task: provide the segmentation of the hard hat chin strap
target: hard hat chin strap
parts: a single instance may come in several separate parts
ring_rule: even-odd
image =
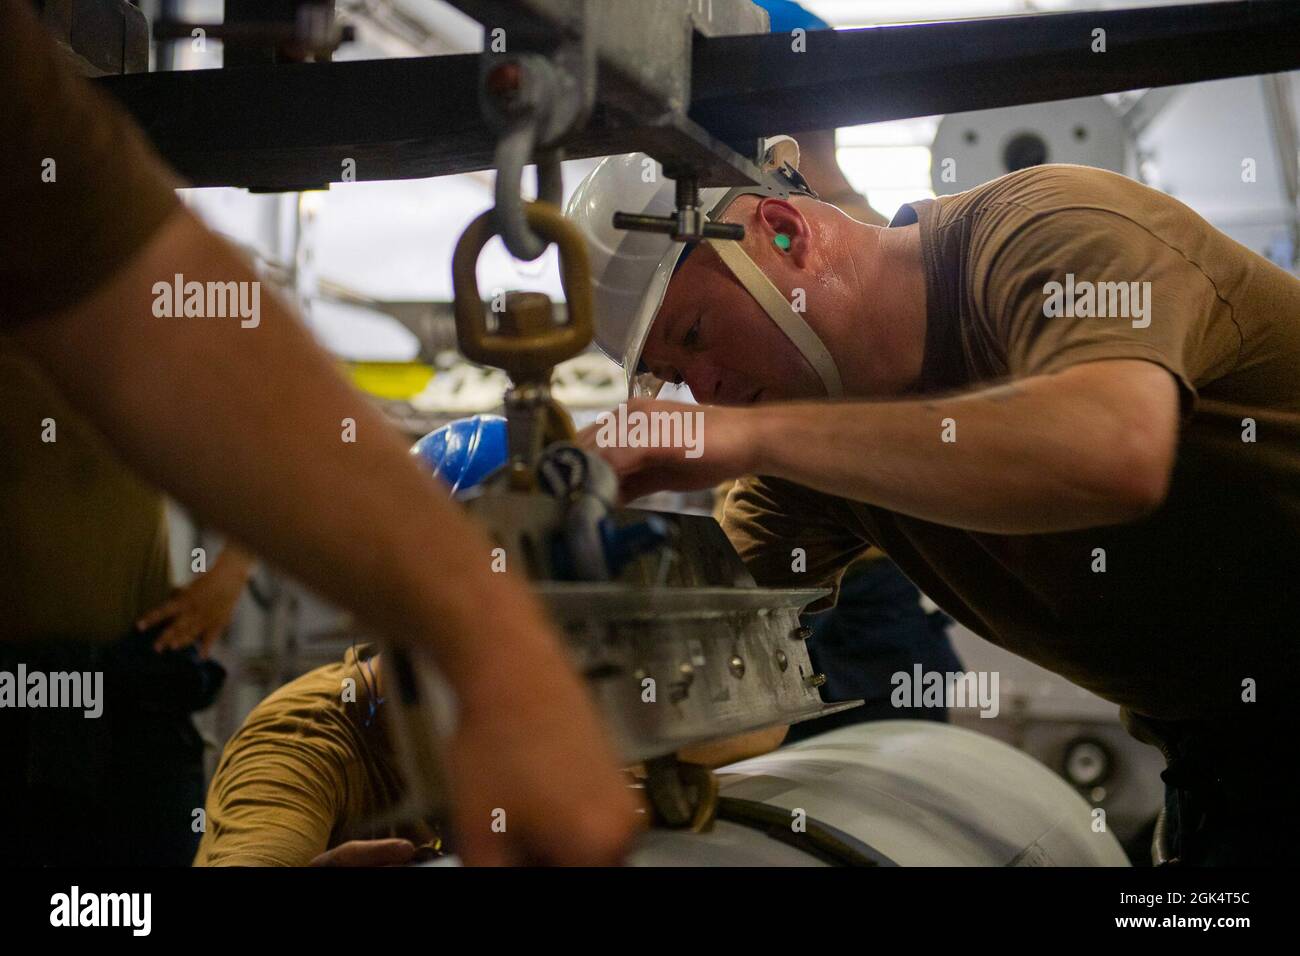
[[[843,389],[839,371],[829,352],[815,331],[811,328],[771,281],[735,241],[706,239],[702,241],[716,252],[726,266],[809,363],[821,380],[829,398],[842,397]]]

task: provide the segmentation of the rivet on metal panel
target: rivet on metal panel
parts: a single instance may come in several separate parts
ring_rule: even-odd
[[[671,702],[679,703],[687,698],[691,684],[694,679],[694,666],[689,662],[684,662],[678,667],[679,678],[671,683],[669,689]]]

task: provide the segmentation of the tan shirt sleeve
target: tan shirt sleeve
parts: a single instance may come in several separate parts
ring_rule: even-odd
[[[1154,362],[1168,370],[1179,382],[1186,411],[1194,403],[1197,382],[1232,367],[1241,342],[1227,303],[1218,296],[1212,280],[1180,251],[1119,213],[1097,209],[1066,209],[1035,218],[1010,232],[987,269],[976,268],[987,275],[983,307],[995,334],[1004,347],[1012,377],[1048,374],[1079,363],[1104,359],[1136,359]]]
[[[0,260],[0,326],[66,308],[82,299],[122,267],[144,245],[178,204],[173,176],[120,105],[79,76],[40,25],[28,0],[0,0],[0,191],[0,202],[11,237]]]
[[[227,745],[208,792],[206,804],[206,827],[194,865],[201,866],[303,866],[331,846],[333,834],[378,808],[384,802],[376,790],[366,740],[349,709],[366,707],[364,703],[342,703],[343,677],[356,677],[359,702],[364,694],[356,668],[337,664],[319,668],[278,690],[259,705]]]
[[[721,525],[758,585],[772,587],[831,587],[834,593],[809,605],[808,611],[821,611],[835,604],[844,568],[872,545],[844,499],[820,493],[782,479],[750,477],[736,481],[728,495]]]

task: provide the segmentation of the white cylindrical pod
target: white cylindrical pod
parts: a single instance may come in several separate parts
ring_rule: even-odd
[[[983,866],[1025,865],[1068,866],[1128,865],[1125,854],[1097,811],[1055,773],[1026,754],[988,736],[936,722],[888,720],[843,728],[719,770],[721,818],[709,833],[657,830],[647,834],[631,861],[636,865],[733,865],[760,866],[817,865],[855,860],[880,864]]]

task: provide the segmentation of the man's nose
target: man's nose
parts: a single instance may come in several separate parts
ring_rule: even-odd
[[[721,377],[717,369],[710,363],[698,357],[685,372],[683,376],[697,402],[708,404],[718,404],[721,392]]]

